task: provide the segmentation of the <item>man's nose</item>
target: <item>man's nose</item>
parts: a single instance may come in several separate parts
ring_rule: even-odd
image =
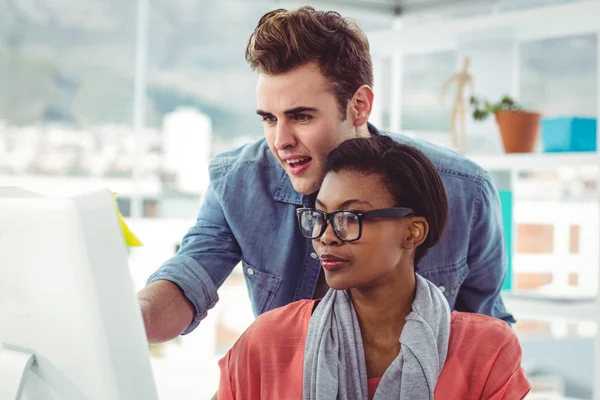
[[[281,150],[295,146],[297,142],[293,128],[289,123],[285,122],[278,122],[276,129],[276,135],[274,145],[276,149]]]

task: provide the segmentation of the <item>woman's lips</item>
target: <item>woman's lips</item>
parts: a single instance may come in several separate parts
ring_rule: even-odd
[[[331,254],[325,254],[320,257],[321,264],[323,268],[329,271],[334,271],[338,270],[344,266],[344,264],[348,263],[348,260],[346,260]]]

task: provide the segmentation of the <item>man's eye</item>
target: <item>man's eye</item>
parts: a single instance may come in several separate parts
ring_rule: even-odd
[[[270,125],[270,124],[274,124],[276,122],[276,118],[272,116],[263,116],[262,118],[263,122],[264,122]]]
[[[297,114],[295,117],[297,121],[302,122],[306,122],[312,119],[313,118],[309,115],[305,114]]]

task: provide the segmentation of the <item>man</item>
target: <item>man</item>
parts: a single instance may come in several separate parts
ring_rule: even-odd
[[[196,222],[183,239],[180,251],[153,274],[139,296],[149,341],[162,342],[192,331],[218,301],[217,290],[241,259],[255,316],[296,300],[320,296],[327,290],[319,262],[310,242],[303,238],[297,226],[295,211],[299,207],[311,205],[323,179],[323,164],[328,153],[347,139],[382,134],[368,122],[373,103],[373,75],[368,40],[361,29],[335,12],[319,12],[308,6],[292,11],[276,10],[263,15],[247,46],[246,61],[258,72],[257,95],[258,114],[263,122],[265,139],[217,156],[211,162],[209,169],[211,182]],[[440,243],[429,251],[417,267],[419,273],[442,289],[452,309],[490,315],[511,322],[515,321],[506,311],[500,296],[500,289],[506,274],[507,261],[498,196],[486,172],[460,155],[424,142],[389,133],[395,140],[415,145],[430,158],[442,176],[447,194],[450,212],[447,228]]]

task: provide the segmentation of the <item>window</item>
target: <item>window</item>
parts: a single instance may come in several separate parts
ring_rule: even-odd
[[[402,131],[427,131],[448,132],[450,121],[450,106],[452,102],[453,89],[449,88],[446,94],[444,105],[440,102],[440,93],[445,81],[457,70],[456,53],[451,51],[427,54],[407,55],[403,57],[402,66],[403,70],[402,77]]]
[[[596,116],[597,110],[597,35],[591,35],[577,36],[542,40],[523,43],[520,47],[520,100],[526,106],[540,111],[547,117],[570,116]]]

